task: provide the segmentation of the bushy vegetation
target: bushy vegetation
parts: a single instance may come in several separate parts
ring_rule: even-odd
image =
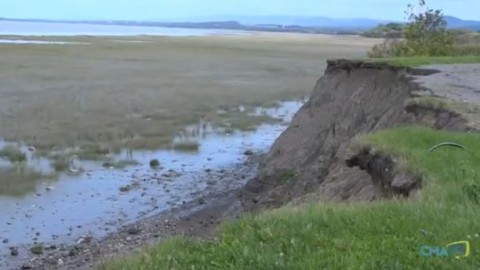
[[[366,37],[377,38],[384,38],[393,39],[404,38],[405,24],[399,23],[388,23],[386,24],[381,24],[374,28],[362,34],[362,35]]]
[[[397,25],[381,26],[371,31],[383,36],[385,31],[391,31],[390,29],[397,29],[397,36],[387,36],[383,43],[375,45],[367,55],[372,58],[397,57],[424,56],[429,57],[467,55],[480,55],[480,46],[478,43],[477,34],[471,32],[459,30],[448,30],[446,21],[442,10],[427,8],[425,0],[419,0],[418,6],[419,12],[413,5],[409,5],[407,10],[408,22],[404,25]],[[403,33],[399,36],[398,31]]]
[[[406,127],[381,132],[363,138],[362,143],[385,153],[391,154],[406,162],[404,168],[415,172],[423,176],[423,189],[418,198],[409,200],[401,199],[371,203],[339,204],[331,203],[314,204],[306,208],[288,207],[256,216],[250,216],[224,225],[217,239],[213,241],[203,241],[185,238],[174,238],[135,256],[123,259],[104,265],[101,269],[251,269],[448,269],[478,269],[480,265],[479,249],[480,245],[479,194],[478,179],[480,179],[479,158],[475,153],[480,153],[480,136],[476,134],[451,133],[416,127]],[[470,257],[459,259],[452,257],[422,257],[419,250],[422,245],[443,246],[449,243],[468,239],[472,245]],[[468,150],[444,147],[429,153],[428,148],[445,141],[453,141],[466,146]]]

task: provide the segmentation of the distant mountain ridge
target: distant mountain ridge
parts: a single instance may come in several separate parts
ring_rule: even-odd
[[[199,18],[168,20],[163,21],[159,19],[155,20],[136,21],[114,20],[83,20],[79,21],[57,20],[21,19],[14,19],[0,18],[0,20],[53,22],[72,23],[89,23],[100,24],[123,25],[152,26],[157,26],[197,28],[205,27],[210,28],[237,29],[276,29],[297,29],[301,28],[314,29],[336,29],[346,31],[365,31],[374,28],[380,24],[385,24],[391,22],[400,22],[398,21],[393,21],[363,18],[346,18],[342,19],[318,16],[316,17],[290,16],[244,16],[234,15],[230,16],[227,15],[223,16],[214,16]],[[480,21],[470,20],[465,20],[451,16],[445,16],[449,28],[454,29],[466,29],[476,31],[480,31]]]
[[[399,21],[395,21],[364,18],[333,18],[321,16],[312,17],[294,16],[238,16],[234,15],[230,16],[226,15],[224,16],[220,16],[204,18],[198,18],[193,21],[201,21],[230,20],[237,21],[242,24],[249,25],[275,24],[276,25],[295,25],[305,27],[339,28],[354,30],[365,30],[373,28],[381,24],[385,24],[391,22],[401,22]],[[476,31],[480,30],[480,21],[470,20],[465,20],[451,16],[445,16],[449,28],[462,28]]]

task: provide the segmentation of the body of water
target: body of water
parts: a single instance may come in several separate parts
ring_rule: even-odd
[[[56,23],[34,22],[0,21],[0,35],[12,35],[35,36],[79,36],[83,35],[98,36],[134,36],[141,35],[164,36],[194,36],[217,35],[237,35],[244,34],[247,32],[241,31],[210,29],[198,29],[176,28],[154,27],[132,26],[106,25],[84,24]]]
[[[33,243],[56,244],[72,242],[86,235],[101,237],[125,225],[194,200],[204,195],[213,194],[218,190],[234,189],[242,186],[256,171],[251,171],[249,176],[228,181],[223,178],[221,171],[230,169],[246,160],[245,151],[250,150],[258,153],[267,152],[276,138],[284,131],[303,102],[283,102],[280,107],[267,109],[260,108],[253,113],[279,118],[283,121],[276,124],[263,124],[254,132],[236,132],[232,134],[219,133],[205,127],[205,123],[187,127],[183,136],[176,138],[181,141],[195,139],[200,145],[198,152],[187,153],[168,150],[148,151],[134,151],[131,155],[139,164],[122,169],[103,168],[101,163],[82,161],[80,165],[85,170],[79,175],[63,174],[56,180],[36,181],[29,184],[28,193],[23,192],[19,196],[8,192],[8,187],[2,187],[4,192],[0,194],[0,204],[3,208],[0,212],[0,241],[6,241],[0,247],[0,270],[9,257],[9,246],[27,247]],[[41,158],[34,159],[33,154],[28,154],[29,165],[42,172],[48,172],[50,168],[48,160]],[[148,163],[153,159],[158,159],[163,169],[151,169]],[[123,159],[130,154],[122,152],[117,157]],[[132,187],[127,191],[122,191],[120,187]],[[7,164],[0,162],[0,167]]]

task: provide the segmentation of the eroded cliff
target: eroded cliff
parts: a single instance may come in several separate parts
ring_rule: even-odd
[[[407,196],[411,189],[421,186],[420,180],[405,180],[405,176],[391,173],[384,176],[392,178],[378,181],[365,164],[369,161],[388,161],[388,157],[372,158],[368,153],[362,156],[352,150],[352,143],[360,135],[378,130],[412,123],[450,130],[467,130],[466,120],[460,115],[445,109],[426,106],[422,104],[409,102],[415,96],[436,96],[433,92],[416,82],[414,77],[435,75],[435,69],[411,69],[392,66],[387,64],[367,63],[359,61],[330,60],[324,75],[317,83],[308,101],[297,113],[288,129],[277,139],[262,164],[261,172],[258,177],[250,181],[242,193],[243,203],[247,209],[279,206],[291,202],[300,202],[308,199],[349,201],[354,200],[373,200],[386,197],[396,192]],[[382,187],[379,183],[391,183],[390,187]]]

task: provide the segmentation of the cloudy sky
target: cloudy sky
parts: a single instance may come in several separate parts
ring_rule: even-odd
[[[0,17],[19,18],[66,19],[117,19],[140,20],[198,18],[224,15],[283,15],[306,16],[327,16],[337,18],[369,18],[395,20],[402,20],[404,16],[404,11],[408,3],[416,2],[416,0],[0,0]],[[430,7],[443,9],[446,14],[455,16],[465,19],[475,19],[480,20],[480,0],[427,0]]]

